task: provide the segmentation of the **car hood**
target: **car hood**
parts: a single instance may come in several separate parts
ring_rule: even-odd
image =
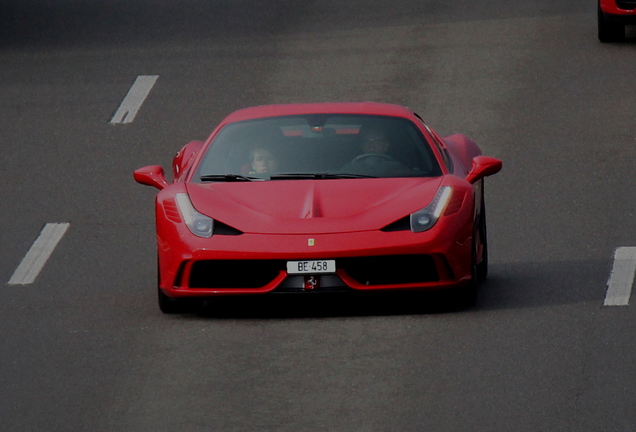
[[[317,180],[285,180],[223,183],[188,183],[186,187],[194,207],[200,212],[246,233],[279,234],[312,234],[377,230],[428,205],[432,200],[441,182],[441,177],[433,178],[396,178]]]

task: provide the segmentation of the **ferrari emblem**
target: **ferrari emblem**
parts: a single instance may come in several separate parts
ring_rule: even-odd
[[[319,277],[311,275],[312,276],[306,276],[304,282],[304,289],[307,290],[311,290],[318,289],[319,287]]]
[[[315,244],[315,239],[311,238],[309,239],[308,240],[308,246],[314,246]]]

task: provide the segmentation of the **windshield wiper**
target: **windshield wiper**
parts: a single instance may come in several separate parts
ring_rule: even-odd
[[[201,181],[209,181],[232,182],[239,182],[246,181],[263,180],[257,177],[252,177],[234,174],[212,174],[210,175],[202,175],[200,178]]]
[[[272,180],[302,179],[346,179],[369,178],[376,178],[375,176],[365,175],[360,174],[338,173],[285,173],[271,176]]]

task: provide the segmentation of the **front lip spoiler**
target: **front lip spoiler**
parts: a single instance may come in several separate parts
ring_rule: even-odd
[[[602,12],[605,19],[609,21],[630,25],[631,24],[636,24],[636,10],[630,11],[630,15],[615,14],[604,12]]]
[[[373,285],[374,286],[360,284],[354,281],[340,269],[337,274],[346,282],[342,290],[330,288],[322,291],[320,289],[314,290],[290,290],[278,291],[277,289],[288,275],[283,270],[271,283],[263,287],[257,288],[196,288],[174,287],[162,290],[167,296],[176,298],[197,297],[236,296],[293,293],[363,292],[383,292],[406,291],[429,291],[449,289],[470,283],[470,278],[465,278],[458,280],[439,281],[422,283],[399,284]]]

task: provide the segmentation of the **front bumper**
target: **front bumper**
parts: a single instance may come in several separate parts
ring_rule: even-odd
[[[209,239],[201,239],[191,235],[183,225],[167,223],[163,226],[158,222],[159,286],[168,297],[202,297],[274,293],[281,292],[334,291],[426,290],[450,288],[471,282],[471,271],[472,222],[458,227],[447,218],[425,233],[373,231],[314,235],[281,235],[245,234],[232,236],[216,235]],[[335,259],[337,269],[335,274],[287,275],[286,266],[287,260],[311,260],[315,259]]]
[[[600,8],[606,20],[628,24],[636,24],[636,0],[600,0]]]

